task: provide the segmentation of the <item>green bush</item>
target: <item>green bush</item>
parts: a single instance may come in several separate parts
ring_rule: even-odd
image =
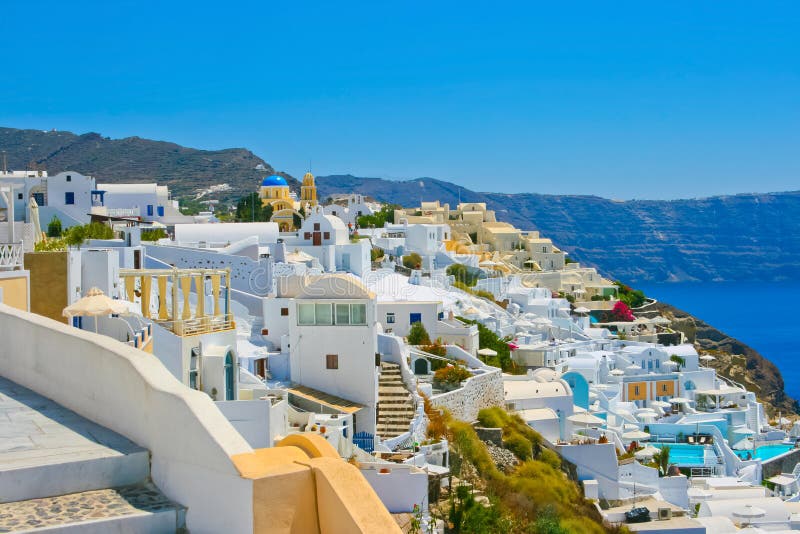
[[[53,238],[60,237],[62,234],[62,225],[60,219],[54,215],[48,225],[47,236]]]
[[[424,326],[421,322],[416,322],[411,325],[409,333],[407,336],[407,341],[409,345],[430,345],[431,341],[429,335]]]
[[[402,262],[405,267],[409,269],[420,269],[422,266],[422,257],[417,253],[413,252],[403,257]]]
[[[479,348],[488,348],[497,352],[497,356],[485,357],[480,357],[485,363],[492,366],[501,368],[504,372],[513,373],[525,372],[518,367],[511,357],[511,352],[507,341],[502,339],[492,331],[477,321],[469,320],[462,317],[457,317],[461,322],[477,325],[479,333]]]
[[[614,282],[618,289],[618,295],[619,299],[631,308],[637,308],[643,305],[646,301],[646,295],[640,290],[635,290],[618,280]]]
[[[457,364],[443,367],[435,371],[433,381],[441,385],[456,386],[473,375],[463,366]]]
[[[473,286],[477,283],[478,275],[463,264],[455,263],[447,267],[446,271],[447,275],[453,275],[456,282],[459,282],[469,287]]]
[[[154,242],[160,239],[167,237],[166,231],[162,228],[154,228],[152,229],[148,229],[142,230],[141,235],[141,240],[144,241]]]
[[[372,247],[370,251],[370,257],[373,262],[383,258],[384,254],[384,250],[378,247]]]
[[[512,431],[506,432],[504,429],[503,446],[513,452],[519,459],[524,461],[532,459],[533,454],[532,449],[532,444],[525,437],[518,433]]]

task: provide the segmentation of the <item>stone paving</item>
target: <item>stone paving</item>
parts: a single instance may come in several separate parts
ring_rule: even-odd
[[[142,484],[133,486],[111,489],[96,490],[66,495],[0,504],[0,533],[5,533],[89,521],[93,521],[136,514],[157,512],[176,509],[176,505],[171,502],[152,484]]]
[[[122,436],[80,416],[47,398],[0,376],[0,465],[2,470],[52,464],[68,461],[88,460],[106,457],[116,457],[144,450]]]

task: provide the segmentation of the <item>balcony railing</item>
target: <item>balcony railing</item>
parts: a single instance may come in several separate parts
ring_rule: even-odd
[[[234,318],[233,314],[226,314],[222,315],[209,315],[201,317],[175,321],[161,321],[154,318],[159,324],[179,336],[190,336],[219,331],[229,330],[235,328]]]
[[[22,243],[0,243],[0,270],[15,270],[23,268],[23,247]]]

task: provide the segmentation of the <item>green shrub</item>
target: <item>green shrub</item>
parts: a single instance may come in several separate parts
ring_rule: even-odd
[[[376,261],[380,259],[384,256],[384,252],[381,248],[377,247],[372,247],[370,251],[371,262],[372,261]]]
[[[433,381],[441,385],[456,386],[473,375],[463,366],[457,364],[455,365],[449,365],[435,371]]]
[[[408,345],[430,345],[431,341],[429,335],[422,322],[414,322],[411,326],[407,339]]]
[[[469,287],[473,286],[477,283],[478,275],[463,264],[455,263],[447,267],[446,271],[447,275],[454,276],[455,281],[463,284]]]
[[[155,228],[151,229],[145,229],[141,231],[141,240],[144,241],[154,242],[160,239],[167,237],[166,231],[162,228]]]
[[[506,432],[504,429],[503,446],[513,452],[519,459],[524,461],[532,459],[533,454],[531,442],[520,434],[512,431]]]
[[[422,266],[422,257],[417,253],[413,252],[402,257],[402,261],[404,266],[409,269],[420,269]]]
[[[62,225],[60,219],[54,215],[48,225],[47,236],[53,238],[60,237],[62,234]]]

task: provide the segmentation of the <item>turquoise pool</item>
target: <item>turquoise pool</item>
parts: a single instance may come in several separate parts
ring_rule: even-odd
[[[754,458],[765,460],[768,460],[774,457],[787,452],[795,448],[790,444],[771,444],[757,447],[755,451]],[[736,453],[741,459],[747,459],[747,454],[753,452],[748,450],[737,450]]]
[[[714,458],[715,454],[711,448],[704,445],[694,445],[679,443],[675,444],[669,443],[650,443],[650,445],[660,449],[665,446],[669,447],[670,451],[670,462],[680,466],[702,466],[706,465],[706,458]]]

